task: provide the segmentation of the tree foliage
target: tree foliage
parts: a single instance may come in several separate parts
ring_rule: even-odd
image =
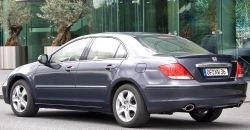
[[[235,7],[236,11],[235,9],[236,15],[236,27],[240,30],[244,29],[248,29],[249,31],[250,25],[250,2],[247,0],[237,0],[236,3],[236,9]]]
[[[8,0],[7,3],[7,10],[8,11],[4,12],[2,0],[1,3],[1,7],[0,22],[3,27],[7,27],[9,31],[9,37],[6,43],[6,46],[18,46],[18,37],[20,33],[22,30],[22,26],[30,21],[31,15],[30,9],[28,5],[26,3],[22,2],[17,2],[14,0]]]
[[[2,1],[0,1],[0,27],[3,23],[3,19],[4,21],[3,14],[3,10],[2,6],[3,8]]]
[[[58,32],[57,36],[53,42],[52,45],[56,46],[61,45],[70,40],[71,38],[70,29],[73,24],[83,17],[88,13],[89,7],[87,2],[82,0],[46,0],[44,4],[40,7],[41,13],[39,14],[37,14],[37,16],[43,19],[45,19],[51,22],[58,27]]]

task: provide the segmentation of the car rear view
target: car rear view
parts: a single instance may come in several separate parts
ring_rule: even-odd
[[[216,55],[209,52],[190,41],[176,36],[162,35],[153,35],[151,36],[138,36],[136,38],[147,51],[153,55],[154,59],[162,59],[159,61],[154,61],[154,65],[145,72],[147,77],[158,77],[158,82],[148,82],[144,87],[145,94],[147,98],[147,110],[151,113],[168,113],[170,114],[174,112],[189,112],[194,119],[201,122],[209,122],[218,118],[224,108],[240,107],[246,97],[247,84],[243,79],[243,71],[241,65],[229,55]],[[168,60],[170,57],[175,58],[170,62]],[[165,57],[165,62],[163,61]]]

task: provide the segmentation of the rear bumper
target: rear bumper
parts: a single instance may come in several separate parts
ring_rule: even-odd
[[[150,86],[146,86],[144,90],[145,91],[147,110],[148,108],[149,113],[154,113],[171,112],[182,111],[182,108],[189,104],[194,104],[198,108],[216,108],[220,107],[221,108],[234,107],[238,106],[239,103],[243,102],[246,98],[247,83],[243,81],[242,82],[234,81],[232,82],[218,83],[210,84],[188,85],[182,85],[184,86],[179,85],[177,86],[173,85],[169,85],[163,86],[165,85],[156,86],[158,85]]]

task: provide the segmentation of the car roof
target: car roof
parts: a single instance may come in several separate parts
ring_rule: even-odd
[[[133,37],[137,37],[152,36],[160,36],[173,37],[173,35],[160,33],[143,32],[142,32],[105,32],[101,33],[98,33],[85,35],[82,37],[89,37],[104,36],[119,36],[123,35],[124,37],[124,35]]]

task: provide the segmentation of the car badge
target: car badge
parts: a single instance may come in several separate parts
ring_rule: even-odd
[[[217,62],[217,57],[212,57],[212,60],[215,62]]]

